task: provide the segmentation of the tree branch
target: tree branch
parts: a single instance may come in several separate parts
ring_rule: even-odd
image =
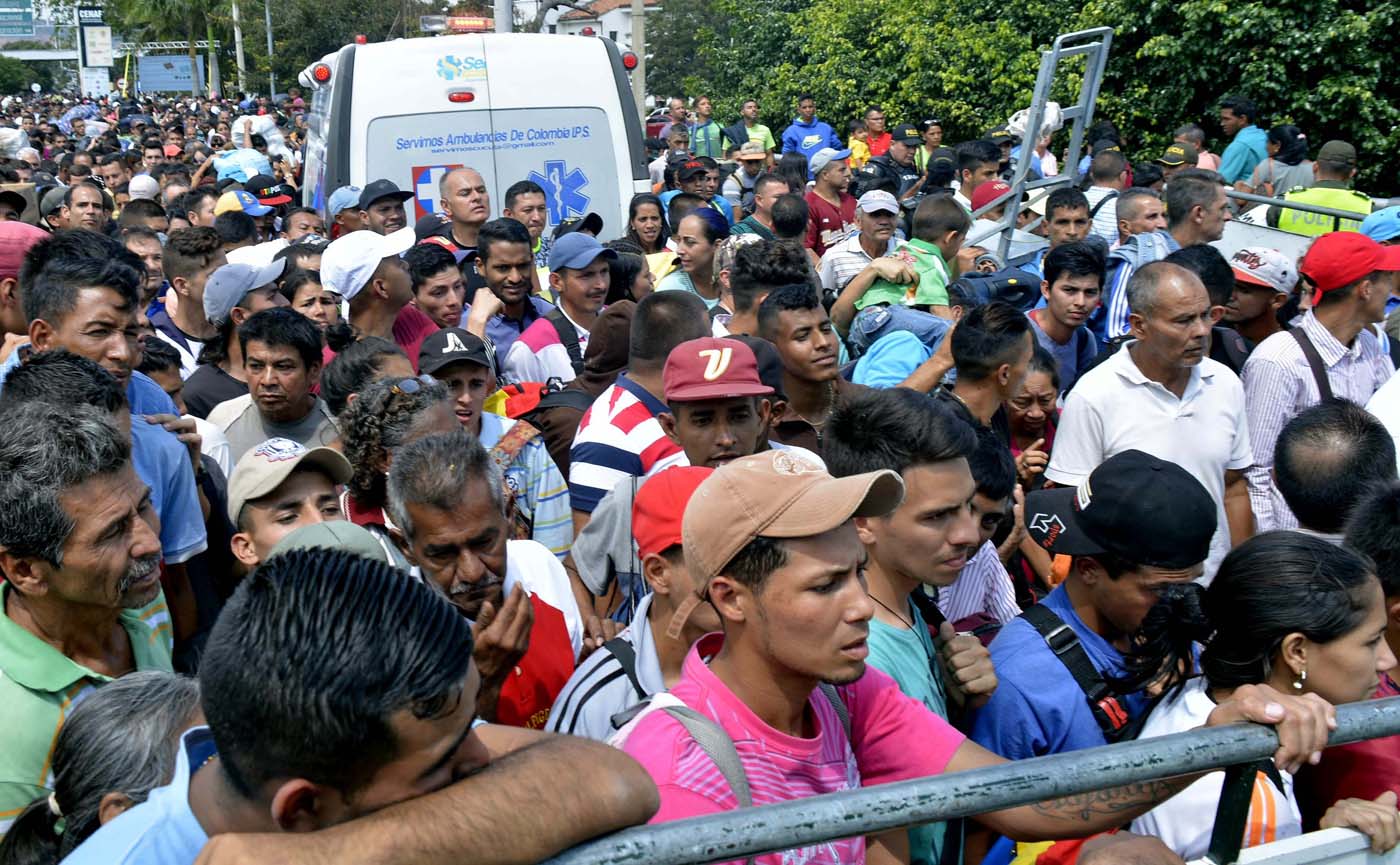
[[[588,7],[582,3],[565,0],[541,0],[531,27],[531,32],[542,32],[544,26],[547,13],[554,9],[563,7],[586,12],[590,11]]]

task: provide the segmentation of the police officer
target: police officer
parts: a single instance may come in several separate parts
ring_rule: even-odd
[[[1337,219],[1331,216],[1272,206],[1269,212],[1269,224],[1293,233],[1309,236],[1318,236],[1335,231],[1360,231],[1360,220],[1372,212],[1372,202],[1369,196],[1350,187],[1356,173],[1356,150],[1351,144],[1340,140],[1330,140],[1323,145],[1314,164],[1315,184],[1309,188],[1298,187],[1287,192],[1284,196],[1285,201],[1320,206],[1357,214],[1357,219]]]
[[[915,151],[922,145],[922,139],[915,126],[902,123],[893,130],[889,149],[886,154],[873,157],[861,170],[857,176],[858,197],[868,191],[882,187],[894,192],[907,218],[917,206],[923,191],[925,175],[919,172],[915,164]]]

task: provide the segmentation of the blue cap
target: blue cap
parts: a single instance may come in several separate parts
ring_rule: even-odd
[[[360,187],[348,185],[336,189],[330,196],[327,202],[327,217],[332,220],[341,211],[350,208],[357,208],[361,192]]]
[[[593,236],[578,230],[565,235],[554,241],[549,253],[548,262],[550,272],[556,272],[563,268],[580,269],[587,267],[600,256],[613,261],[618,257],[615,251],[605,247]]]
[[[1391,206],[1374,212],[1366,217],[1361,223],[1359,231],[1371,239],[1379,243],[1383,243],[1400,238],[1400,206]]]

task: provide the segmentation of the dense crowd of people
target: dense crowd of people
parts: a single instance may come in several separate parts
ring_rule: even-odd
[[[465,168],[441,177],[439,212],[409,223],[406,190],[387,177],[330,191],[323,210],[299,205],[304,99],[280,101],[6,99],[0,143],[0,594],[0,863],[376,862],[532,862],[606,831],[1243,721],[1275,726],[1279,752],[1259,765],[1242,841],[1247,847],[1334,825],[1364,831],[1379,852],[1400,843],[1400,736],[1326,749],[1338,704],[1400,694],[1393,676],[1400,645],[1400,312],[1400,211],[1351,188],[1361,156],[1347,141],[1312,144],[1296,125],[1263,126],[1250,99],[1222,99],[1218,157],[1198,124],[1182,124],[1160,158],[1134,164],[1124,132],[1096,122],[1077,166],[1054,153],[1062,132],[1003,125],[951,147],[936,116],[895,120],[875,106],[837,132],[807,95],[776,135],[750,99],[733,125],[720,126],[709,98],[672,99],[649,176],[625,217],[583,212],[551,226],[543,188]],[[1206,854],[1224,782],[1216,771],[759,856],[763,863],[1183,862]],[[1279,245],[1220,246],[1232,217],[1253,222]],[[1020,173],[1064,181],[1016,201]]]

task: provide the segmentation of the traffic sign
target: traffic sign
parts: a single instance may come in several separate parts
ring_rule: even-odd
[[[0,0],[0,35],[9,36],[34,36],[34,12],[32,0]]]

